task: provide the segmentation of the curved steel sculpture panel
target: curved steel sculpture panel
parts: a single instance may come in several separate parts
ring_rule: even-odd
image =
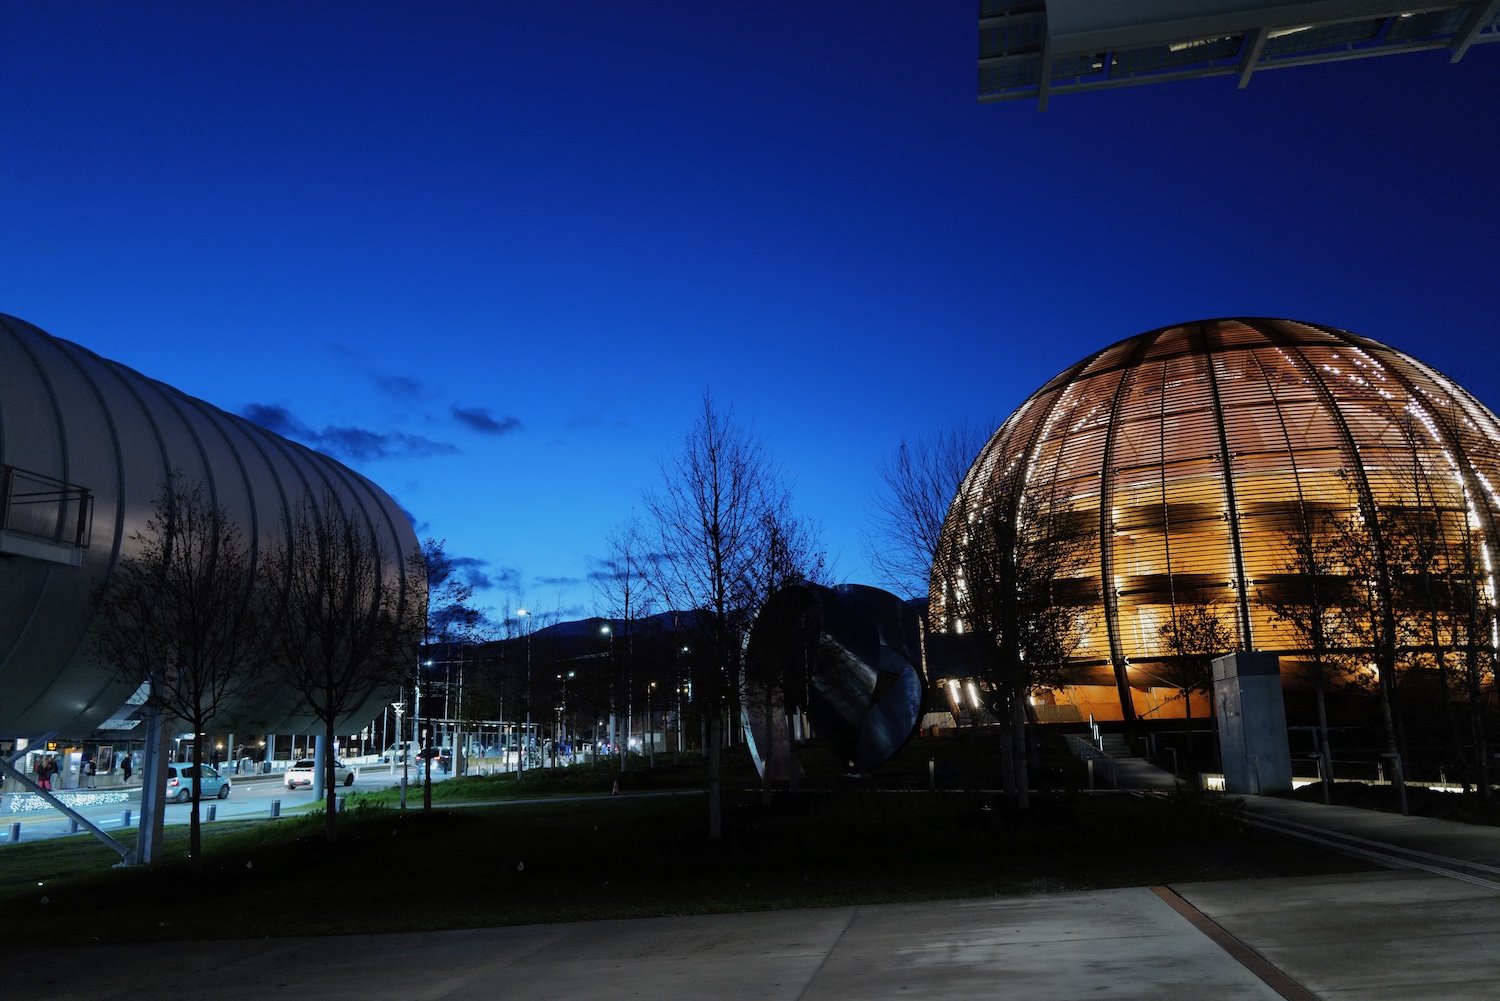
[[[208,497],[238,521],[246,539],[259,554],[278,539],[288,512],[304,502],[331,497],[363,522],[389,555],[389,573],[418,598],[426,582],[406,565],[418,542],[405,514],[391,497],[365,478],[332,459],[10,316],[0,315],[0,464],[5,474],[0,539],[0,733],[89,732],[119,712],[134,691],[108,667],[97,662],[89,637],[93,592],[132,549],[131,534],[143,530],[170,472],[179,471],[187,482],[202,482]],[[251,732],[309,729],[315,725],[288,690],[270,685],[257,696],[229,707],[215,724]],[[372,718],[394,692],[376,691],[349,719]]]
[[[886,761],[910,738],[919,720],[923,685],[921,623],[915,611],[890,592],[862,585],[843,585],[831,588],[803,582],[780,589],[764,604],[751,630],[746,655],[751,680],[745,701],[747,732],[758,766],[763,768],[772,732],[766,721],[783,708],[804,706],[815,730],[835,756],[860,770],[871,770]],[[764,698],[769,686],[780,698]]]

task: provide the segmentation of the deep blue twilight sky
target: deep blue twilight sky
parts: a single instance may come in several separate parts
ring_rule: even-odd
[[[480,603],[586,616],[607,531],[631,514],[688,428],[705,389],[756,431],[792,481],[799,511],[821,524],[837,579],[870,582],[863,545],[880,464],[902,437],[1005,414],[1053,374],[1102,344],[1177,321],[1236,314],[1287,316],[1342,326],[1410,350],[1500,408],[1497,338],[1500,46],[1476,46],[1457,67],[1437,52],[1259,74],[1243,93],[1224,78],[1056,98],[1045,115],[1029,103],[977,105],[974,2],[388,2],[126,3],[8,0],[0,15],[0,309],[327,451],[381,483],[454,555],[475,560]]]

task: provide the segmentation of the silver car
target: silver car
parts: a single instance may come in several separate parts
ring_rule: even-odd
[[[289,791],[302,787],[313,787],[315,763],[312,759],[301,759],[294,762],[285,774],[285,786]],[[335,759],[334,764],[335,783],[346,787],[352,785],[356,777],[355,770]]]

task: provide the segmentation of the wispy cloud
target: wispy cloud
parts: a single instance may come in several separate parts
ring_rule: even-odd
[[[498,436],[518,431],[523,427],[522,422],[515,416],[495,417],[485,408],[452,406],[449,410],[455,419],[472,430],[485,434]]]
[[[567,576],[559,576],[557,577],[542,577],[534,579],[535,583],[545,587],[557,586],[561,587],[574,586],[586,582],[582,578]]]
[[[462,573],[467,584],[477,590],[489,590],[513,584],[519,577],[518,572],[510,568],[491,568],[488,560],[472,557],[451,557],[450,562],[455,571]]]
[[[419,520],[415,514],[403,506],[401,508],[403,514],[406,518],[414,531],[419,536],[425,533],[428,529],[428,523]]]
[[[416,458],[458,453],[459,449],[453,445],[402,432],[383,432],[361,427],[330,425],[316,430],[300,420],[286,408],[278,405],[251,404],[241,409],[242,416],[278,434],[296,439],[339,458],[361,461],[367,461],[391,458]]]
[[[414,399],[435,396],[435,391],[417,379],[404,375],[386,375],[370,372],[370,377],[383,392],[398,399]]]
[[[286,408],[274,405],[252,403],[242,409],[241,415],[264,428],[278,434],[288,437],[305,438],[313,433],[310,428],[303,424]]]
[[[632,578],[639,579],[646,573],[668,560],[666,554],[659,552],[646,552],[638,556],[633,567],[628,569],[619,561],[606,558],[596,558],[590,561],[597,567],[588,572],[587,580],[591,582],[617,582]]]

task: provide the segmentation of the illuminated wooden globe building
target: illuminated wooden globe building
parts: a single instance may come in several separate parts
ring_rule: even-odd
[[[1054,607],[1066,609],[1058,672],[1049,688],[1030,692],[1038,720],[1182,716],[1181,691],[1167,680],[1184,654],[1175,627],[1192,615],[1216,619],[1231,649],[1277,653],[1287,689],[1306,688],[1312,664],[1337,664],[1344,678],[1403,676],[1418,667],[1441,679],[1466,667],[1489,674],[1494,644],[1495,554],[1500,547],[1500,420],[1454,381],[1401,351],[1342,329],[1285,319],[1213,319],[1158,329],[1109,345],[1060,373],[1017,408],[982,448],[951,507],[934,562],[930,609],[934,631],[970,631],[990,566],[977,555],[980,540],[1000,538],[1036,553],[1067,553],[1045,588]],[[1209,707],[1195,699],[1193,716]]]

